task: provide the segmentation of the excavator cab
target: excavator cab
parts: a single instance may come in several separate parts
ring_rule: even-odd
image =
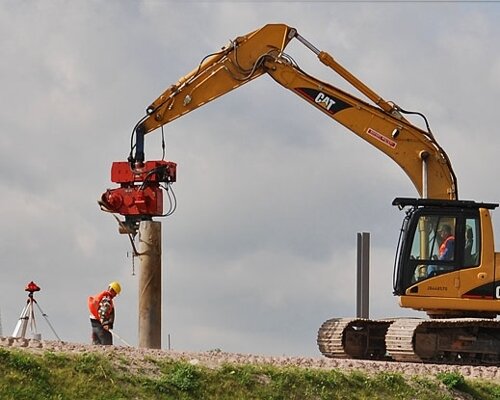
[[[433,306],[428,302],[411,301],[412,308],[423,309],[427,311],[453,309],[451,299],[480,298],[495,298],[496,291],[494,262],[491,258],[494,252],[490,238],[492,237],[491,224],[488,210],[496,208],[498,204],[477,203],[473,201],[396,198],[392,203],[402,209],[408,207],[403,224],[394,273],[394,294],[403,297],[425,297],[434,298]]]
[[[397,198],[393,204],[400,206],[413,206],[407,213],[402,230],[403,236],[400,247],[395,289],[396,294],[404,294],[408,288],[419,281],[450,272],[479,265],[480,257],[479,251],[481,240],[480,222],[478,208],[468,203],[453,201],[410,199],[403,199]]]

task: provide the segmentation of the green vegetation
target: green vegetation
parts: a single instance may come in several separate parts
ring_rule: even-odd
[[[8,400],[35,400],[112,399],[233,400],[238,399],[265,400],[398,399],[454,400],[460,394],[472,399],[500,399],[500,384],[476,380],[468,380],[458,373],[441,373],[434,377],[430,376],[409,377],[398,373],[381,373],[369,375],[359,371],[349,372],[264,365],[225,365],[217,369],[213,369],[171,359],[146,357],[141,360],[128,359],[125,355],[114,352],[104,354],[88,352],[76,354],[47,352],[38,354],[20,350],[0,348],[0,398]]]

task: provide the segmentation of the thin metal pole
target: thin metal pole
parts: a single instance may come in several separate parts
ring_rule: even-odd
[[[161,257],[162,253],[161,238],[161,222],[155,221],[141,221],[139,228],[139,259],[140,263],[139,282],[139,321],[138,325],[139,335],[139,347],[146,348],[157,349],[161,349],[161,321],[162,297],[161,292],[162,274]]]
[[[362,318],[369,319],[369,266],[370,244],[370,234],[366,232],[357,234],[357,263],[356,308],[356,315],[358,318]]]
[[[362,257],[362,234],[358,232],[357,235],[357,257],[356,280],[356,318],[362,318],[361,303],[361,295],[362,289],[361,285],[362,281],[361,279],[362,271],[362,265],[361,261]]]

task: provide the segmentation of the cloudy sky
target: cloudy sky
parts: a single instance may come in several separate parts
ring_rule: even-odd
[[[134,270],[127,237],[118,234],[115,219],[99,210],[96,200],[109,187],[111,162],[127,159],[131,131],[150,103],[169,85],[196,67],[203,56],[216,51],[236,37],[270,23],[287,23],[319,48],[327,51],[388,101],[425,113],[438,140],[449,154],[458,177],[460,198],[494,202],[500,201],[498,150],[500,146],[497,103],[500,96],[500,3],[478,2],[192,1],[0,1],[0,204],[1,234],[0,311],[3,335],[11,335],[26,299],[25,285],[32,279],[42,287],[36,298],[60,337],[65,341],[89,343],[90,334],[86,298],[105,288],[110,280],[120,280],[124,291],[117,299],[117,332],[130,343],[137,344],[138,260]],[[315,344],[317,329],[326,318],[355,315],[356,233],[371,232],[371,317],[423,314],[399,308],[392,291],[393,259],[403,214],[390,205],[393,197],[417,195],[411,183],[395,163],[265,75],[255,81],[166,126],[167,158],[178,163],[178,181],[174,187],[179,207],[173,216],[163,220],[163,348],[169,335],[173,349],[194,351],[215,349],[258,354],[320,356]],[[348,87],[296,41],[286,49],[307,72],[342,88]],[[146,138],[146,158],[161,159],[161,134],[155,131]],[[41,315],[37,314],[38,327],[45,339],[55,339]],[[500,223],[495,212],[497,238]]]

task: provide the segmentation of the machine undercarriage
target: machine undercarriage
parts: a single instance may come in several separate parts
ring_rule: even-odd
[[[450,319],[431,319],[401,318],[389,320],[371,320],[355,318],[333,318],[323,323],[318,332],[317,342],[320,350],[323,355],[330,358],[346,358],[408,362],[440,363],[500,366],[500,321],[488,319],[462,318]]]

